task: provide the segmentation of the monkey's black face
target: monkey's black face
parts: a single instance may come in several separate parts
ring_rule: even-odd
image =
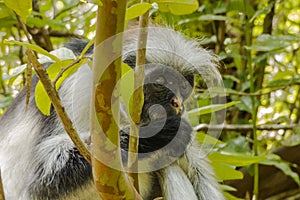
[[[141,118],[141,124],[139,136],[139,158],[146,156],[142,153],[150,153],[160,150],[160,156],[164,155],[176,157],[180,156],[184,151],[191,138],[192,127],[190,125],[186,120],[181,117],[184,110],[183,102],[191,95],[194,79],[193,74],[183,75],[171,67],[154,64],[147,64],[145,68],[145,77],[143,89],[144,91],[144,103]],[[121,131],[121,146],[124,151],[123,158],[126,163],[127,157],[126,153],[128,149],[129,127],[124,127]],[[169,147],[162,151],[161,149],[167,146]],[[161,162],[159,159],[157,164]]]
[[[169,117],[178,115],[179,116],[183,113],[184,109],[183,103],[190,95],[192,91],[193,85],[193,74],[189,74],[184,76],[182,74],[170,67],[157,65],[147,64],[145,71],[144,92],[144,104],[142,112],[141,123],[146,124],[150,122],[155,120]]]

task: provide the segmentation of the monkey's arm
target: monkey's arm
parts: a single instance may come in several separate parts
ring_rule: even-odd
[[[198,199],[193,187],[193,186],[184,171],[176,164],[173,164],[169,166],[160,170],[156,173],[158,177],[160,184],[162,188],[163,194],[164,199],[169,200],[184,200],[182,199],[196,200]]]
[[[200,200],[224,200],[224,197],[220,189],[208,160],[202,150],[198,143],[194,140],[187,148],[185,154],[178,162],[187,175],[192,184],[197,195]]]

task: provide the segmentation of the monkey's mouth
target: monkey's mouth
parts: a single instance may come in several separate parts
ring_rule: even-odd
[[[148,111],[142,113],[141,122],[142,125],[145,125],[150,123],[151,122],[159,120],[166,119],[169,117],[174,116],[181,116],[184,109],[183,105],[181,105],[178,101],[172,100],[171,103],[165,104],[166,105],[156,104],[148,105],[146,110]]]

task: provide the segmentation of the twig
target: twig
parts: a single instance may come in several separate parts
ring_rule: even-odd
[[[64,72],[65,72],[70,68],[81,61],[81,59],[77,59],[75,60],[70,64],[62,69],[52,82],[52,85],[55,86],[57,82],[62,76]]]
[[[139,138],[140,118],[142,110],[143,104],[143,93],[144,75],[145,77],[144,69],[146,54],[146,49],[148,30],[148,23],[149,11],[140,16],[139,23],[139,30],[137,44],[136,63],[134,77],[134,87],[133,100],[135,107],[132,113],[132,119],[130,127],[129,147],[128,152],[129,152],[128,161],[128,165],[130,173],[128,174],[134,179],[134,185],[137,191],[139,191],[139,187],[138,174],[133,172],[138,172],[138,158],[137,154],[138,152]],[[141,0],[141,2],[150,2],[147,0]]]
[[[42,65],[38,62],[36,57],[34,55],[31,50],[27,49],[26,54],[28,56],[28,60],[30,61],[36,72],[36,73],[44,87],[54,107],[56,112],[62,123],[66,131],[77,148],[81,154],[89,163],[91,162],[91,158],[90,153],[84,144],[81,140],[72,123],[60,101],[60,99],[57,92],[53,86]]]
[[[222,125],[214,125],[204,124],[200,124],[194,127],[194,131],[205,131],[209,129],[209,130],[214,131],[218,131],[222,130],[227,131],[252,131],[253,129],[253,125],[249,124],[245,125],[234,125],[230,124]],[[286,125],[276,124],[268,124],[266,125],[258,125],[256,128],[256,130],[269,130],[267,131],[276,130],[287,130],[297,128],[299,127],[300,129],[300,124],[290,124]]]
[[[268,87],[269,91],[263,92],[259,91],[254,93],[248,92],[250,93],[245,92],[231,91],[221,91],[215,90],[217,91],[211,90],[210,93],[224,95],[230,95],[247,96],[258,96],[267,95],[274,91],[286,89],[286,88],[294,86],[299,86],[300,84],[300,83],[292,83],[279,87],[269,88]],[[196,91],[204,93],[205,92],[209,92],[208,89],[201,89],[197,88]],[[265,87],[264,89],[266,89]]]
[[[27,61],[27,66],[26,81],[27,79],[26,83],[27,81],[26,86],[26,111],[28,108],[29,102],[31,94],[32,77],[32,66],[30,62],[29,61],[28,59]]]
[[[66,32],[63,32],[55,30],[50,30],[49,32],[49,36],[54,37],[60,37],[58,38],[63,37],[69,38],[71,37],[73,38],[84,39],[84,36],[82,36],[78,34]]]
[[[27,39],[30,44],[32,44],[32,41],[26,26],[17,14],[15,12],[15,15],[17,19],[19,24],[23,30]]]
[[[70,68],[76,64],[77,64],[82,61],[82,60],[84,57],[86,53],[93,44],[94,43],[94,39],[90,41],[85,47],[82,51],[78,58],[75,60],[70,64],[62,69],[59,73],[55,78],[52,83],[53,86],[56,86],[57,81],[62,77],[63,73],[64,73]]]

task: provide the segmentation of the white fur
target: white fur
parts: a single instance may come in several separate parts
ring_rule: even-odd
[[[187,177],[183,170],[177,165],[173,164],[173,165],[167,167],[159,171],[158,175],[160,182],[161,185],[163,189],[163,194],[165,199],[170,200],[181,200],[179,199],[197,200],[197,196],[196,195],[193,187],[190,181]]]
[[[23,180],[28,180],[28,172],[30,172],[32,168],[32,163],[27,162],[32,159],[33,149],[32,147],[35,145],[35,139],[37,132],[36,130],[41,122],[35,117],[36,113],[30,111],[24,112],[25,103],[23,100],[18,107],[22,112],[18,115],[14,116],[14,126],[5,127],[1,125],[0,150],[0,165],[3,181],[6,198],[8,200],[15,200],[28,199],[28,196],[26,188],[28,187],[28,183]],[[27,134],[32,133],[34,134]]]
[[[9,200],[29,200],[28,188],[30,183],[36,178],[34,171],[38,162],[42,160],[44,170],[40,177],[42,178],[59,170],[65,166],[68,156],[66,150],[75,147],[57,119],[57,125],[52,136],[37,145],[37,140],[40,136],[39,129],[42,123],[39,113],[36,109],[30,109],[26,112],[24,99],[18,103],[17,108],[0,119],[0,163],[6,199]],[[214,179],[213,174],[205,158],[199,156],[201,154],[197,145],[191,144],[182,159],[163,169],[159,173],[159,177],[160,183],[164,189],[165,199],[168,200],[197,199],[196,193],[199,199],[214,200],[222,200],[223,198]],[[149,30],[147,56],[147,60],[151,62],[163,64],[183,70],[186,69],[192,69],[201,73],[211,84],[221,79],[215,65],[215,57],[202,48],[195,42],[186,40],[181,34],[169,29],[155,28]],[[85,140],[89,137],[89,110],[91,95],[91,84],[92,76],[88,64],[81,67],[78,71],[64,82],[59,91],[62,102],[71,118],[82,139]],[[63,199],[96,199],[97,193],[91,183],[81,188]],[[136,50],[136,35],[125,36],[125,43],[124,50],[125,56],[132,53]],[[152,177],[148,174],[141,174],[141,193],[145,195],[151,192],[151,183]],[[156,158],[149,158],[148,164],[151,165],[151,160]],[[57,154],[61,154],[61,158],[57,159]],[[160,155],[156,155],[158,159]]]
[[[217,61],[217,57],[211,53],[201,47],[198,42],[186,39],[183,35],[169,28],[165,28],[153,26],[148,28],[147,52],[146,50],[147,57],[147,61],[161,64],[172,67],[180,71],[192,71],[201,75],[206,82],[209,87],[216,86],[221,84],[221,77],[216,65]],[[129,34],[125,33],[125,37],[124,54],[131,54],[136,52],[137,46],[137,37],[131,32],[136,32],[140,29],[136,29],[134,30],[129,30]]]

